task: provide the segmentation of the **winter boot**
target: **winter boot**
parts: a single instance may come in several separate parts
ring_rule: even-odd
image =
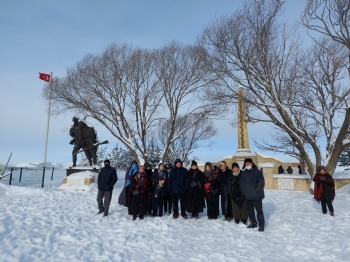
[[[143,215],[139,215],[139,219],[141,220],[145,218],[144,217]]]
[[[137,216],[138,215],[133,215],[133,220],[136,220]]]
[[[264,226],[259,226],[258,232],[264,232]]]
[[[257,226],[256,222],[252,222],[246,227],[249,228],[256,228]]]
[[[177,219],[178,217],[177,213],[176,215],[175,213],[173,216],[173,219]]]
[[[96,214],[100,214],[104,212],[105,211],[100,211]]]
[[[235,219],[235,223],[238,224],[239,224],[240,221],[237,219]]]
[[[188,219],[188,216],[186,215],[181,216],[185,219]]]
[[[243,224],[247,225],[247,220],[241,220]]]
[[[334,216],[334,212],[330,212],[330,216]]]

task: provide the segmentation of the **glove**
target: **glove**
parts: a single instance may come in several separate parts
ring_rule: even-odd
[[[326,178],[325,177],[321,177],[320,180],[322,181],[326,181]]]
[[[197,182],[193,181],[192,181],[190,185],[192,187],[196,187],[197,186]]]
[[[201,188],[201,184],[200,181],[197,181],[197,184],[199,188]]]

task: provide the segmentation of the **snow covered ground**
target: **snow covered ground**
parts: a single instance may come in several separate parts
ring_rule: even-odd
[[[339,190],[334,202],[335,217],[322,214],[320,205],[306,192],[266,190],[266,197],[263,202],[266,222],[265,232],[260,233],[255,229],[247,229],[245,225],[225,222],[221,219],[209,221],[203,212],[198,220],[185,220],[181,218],[174,221],[170,215],[160,218],[147,217],[143,220],[132,221],[125,208],[117,204],[117,199],[124,181],[120,180],[116,184],[108,218],[97,215],[96,184],[90,192],[59,192],[55,190],[57,186],[53,185],[40,189],[11,186],[0,184],[0,261],[7,261],[279,261],[350,261],[350,184]]]

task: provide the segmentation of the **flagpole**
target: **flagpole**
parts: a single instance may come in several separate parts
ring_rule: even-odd
[[[45,168],[46,164],[46,158],[47,152],[48,138],[49,130],[50,114],[51,102],[52,86],[53,74],[54,73],[50,72],[51,78],[50,76],[49,93],[48,111],[47,121],[46,134],[45,151],[44,156],[44,160],[43,165]]]

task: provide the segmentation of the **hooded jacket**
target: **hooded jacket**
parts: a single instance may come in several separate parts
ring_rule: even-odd
[[[180,159],[176,159],[174,165],[175,163],[175,167],[171,169],[168,181],[168,189],[171,194],[183,194],[186,192],[189,185],[189,179],[187,173],[187,169],[182,166],[183,164],[181,160]],[[182,163],[180,168],[176,167],[177,162],[178,163]]]

